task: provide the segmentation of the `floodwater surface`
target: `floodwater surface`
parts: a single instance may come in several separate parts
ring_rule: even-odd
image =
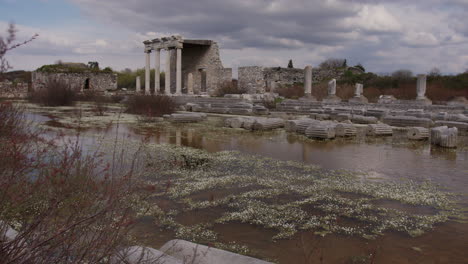
[[[326,170],[346,170],[364,172],[362,180],[410,180],[418,183],[431,182],[441,190],[452,193],[457,201],[457,205],[465,216],[468,211],[468,140],[464,137],[460,137],[461,147],[456,150],[449,150],[432,147],[427,141],[417,142],[410,142],[400,135],[383,138],[368,138],[361,136],[354,139],[339,139],[332,141],[318,141],[288,133],[283,130],[261,133],[221,129],[222,119],[213,117],[208,124],[172,125],[168,123],[148,126],[128,125],[112,125],[105,129],[89,129],[81,132],[81,138],[91,144],[103,138],[119,137],[135,140],[145,140],[149,143],[183,146],[215,153],[223,151],[237,151],[246,156],[251,155],[270,158],[281,161],[294,161],[306,164],[317,165]],[[292,236],[282,239],[274,239],[277,232],[273,229],[245,222],[234,221],[211,223],[209,230],[217,234],[216,241],[226,244],[234,242],[238,245],[244,245],[251,251],[247,254],[280,263],[468,263],[468,224],[458,219],[449,219],[421,235],[413,237],[404,232],[396,231],[385,231],[383,235],[368,239],[359,236],[331,233],[322,235],[309,230],[296,232]],[[135,232],[137,239],[146,245],[158,248],[167,241],[176,237],[176,231],[161,227],[152,217],[144,217],[140,222]],[[227,210],[225,205],[218,206],[178,213],[175,217],[176,222],[186,226],[193,226],[218,219]],[[210,201],[255,190],[258,186],[246,185],[242,187],[230,188],[214,188],[206,192],[193,193],[188,196],[192,201]],[[431,213],[431,207],[408,206],[389,200],[377,200],[380,206],[405,211],[410,211],[422,215]],[[180,201],[167,197],[158,197],[153,201],[164,211],[181,208]],[[290,193],[259,201],[280,204],[290,202],[304,197],[295,197]],[[340,217],[341,225],[346,225],[347,218]],[[47,118],[43,118],[38,122],[48,122]],[[72,135],[73,131],[69,129],[68,134]]]

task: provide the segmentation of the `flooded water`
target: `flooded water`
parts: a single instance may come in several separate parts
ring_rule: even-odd
[[[235,150],[243,153],[263,156],[285,161],[294,161],[318,165],[325,169],[343,169],[368,172],[365,177],[376,179],[410,179],[416,182],[430,181],[439,185],[441,189],[454,193],[464,211],[468,213],[468,149],[464,147],[454,150],[447,150],[433,147],[427,142],[409,142],[398,136],[377,139],[361,137],[354,139],[339,139],[332,141],[316,141],[289,134],[282,130],[265,133],[234,132],[197,125],[164,125],[144,128],[122,124],[104,129],[90,129],[82,132],[83,139],[93,143],[96,134],[106,137],[117,135],[134,139],[147,139],[151,142],[177,145],[206,150],[211,153],[227,150]],[[290,238],[272,241],[275,231],[244,223],[213,224],[212,230],[218,234],[218,241],[225,242],[235,241],[252,249],[252,255],[282,263],[468,263],[468,224],[455,221],[449,221],[438,225],[431,231],[417,237],[411,237],[401,232],[387,232],[373,240],[369,240],[357,237],[332,234],[322,237],[310,231],[302,231]],[[153,219],[143,218],[137,228],[136,233],[142,243],[157,248],[169,240],[175,238],[175,232],[162,229]],[[193,225],[215,219],[222,214],[223,208],[209,208],[180,214],[176,217],[177,221],[185,225]],[[179,206],[169,199],[159,199],[154,201],[165,211]],[[223,195],[227,190],[215,190],[208,195],[201,194],[201,198],[206,200]],[[212,117],[210,125],[219,127],[222,121]],[[49,122],[48,118],[40,117],[38,122]],[[468,144],[466,137],[460,138],[462,144]]]

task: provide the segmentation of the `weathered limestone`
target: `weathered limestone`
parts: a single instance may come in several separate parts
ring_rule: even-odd
[[[385,124],[369,124],[366,130],[366,135],[369,136],[391,136],[393,133],[393,131],[391,127]]]
[[[285,123],[285,130],[288,132],[297,132],[301,134],[304,134],[308,126],[314,123],[317,123],[318,121],[313,119],[307,118],[303,118],[305,119],[293,120],[287,120]],[[299,127],[301,131],[298,131]]]
[[[427,76],[424,74],[419,74],[417,77],[417,96],[416,101],[423,104],[428,105],[432,104],[432,101],[427,98],[425,94],[426,94],[426,88]]]
[[[372,116],[354,115],[353,114],[350,120],[350,121],[357,124],[374,124],[378,123],[378,119],[376,117]]]
[[[432,126],[434,122],[430,119],[426,118],[419,118],[411,116],[387,116],[383,118],[383,123],[393,126],[404,127],[425,127],[427,128]]]
[[[134,246],[122,250],[117,253],[115,257],[114,255],[109,263],[115,264],[120,263],[134,264],[141,263],[154,263],[177,264],[184,264],[183,260],[179,260],[156,249],[138,246]]]
[[[187,92],[189,95],[193,95],[194,93],[193,87],[194,88],[193,74],[191,73],[188,74],[187,85]]]
[[[449,128],[446,126],[439,126],[441,127],[436,127],[431,129],[431,144],[447,148],[456,148],[457,146],[458,134],[458,129],[454,127],[453,128]]]
[[[272,263],[250,257],[241,255],[223,250],[194,243],[182,240],[171,240],[162,246],[160,249],[164,253],[180,260],[187,260],[192,264],[226,264],[230,263],[241,264],[272,264]]]
[[[312,100],[316,100],[312,95],[312,66],[308,65],[307,65],[304,70],[304,95],[305,99]]]
[[[355,95],[354,97],[349,99],[349,102],[352,103],[368,103],[368,99],[363,95],[363,84],[357,83],[356,82],[355,91]]]
[[[378,101],[379,104],[392,104],[397,102],[398,100],[392,95],[380,95]]]
[[[459,130],[466,132],[468,132],[468,123],[466,122],[448,121],[436,121],[435,124],[437,126],[442,126],[455,127]]]
[[[328,139],[332,139],[336,137],[335,127],[329,124],[321,122],[313,124],[311,124],[305,131],[305,135],[310,138]]]
[[[324,103],[338,103],[342,101],[337,95],[336,97],[336,79],[332,79],[332,80],[328,82],[328,96],[321,101]]]
[[[155,52],[155,84],[154,88],[155,90],[154,94],[156,94],[160,93],[160,49],[156,49]]]
[[[366,113],[368,116],[372,116],[377,118],[379,119],[387,115],[389,111],[388,109],[368,109]]]
[[[408,139],[413,140],[424,140],[429,138],[429,129],[422,127],[413,127],[409,129],[408,128],[407,135]]]
[[[447,105],[452,106],[466,106],[468,105],[468,101],[465,97],[461,96],[458,96],[448,102],[447,101]]]
[[[145,94],[150,94],[150,52],[145,52],[146,56],[145,76]]]
[[[249,119],[247,118],[240,117],[236,117],[234,118],[229,118],[224,121],[224,123],[226,127],[235,128],[241,128],[245,120]]]
[[[356,136],[357,132],[356,126],[355,128],[354,125],[350,124],[340,123],[335,126],[335,132],[337,137],[349,137]]]
[[[170,74],[171,70],[171,50],[168,48],[166,51],[166,60],[165,79],[165,93],[166,95],[170,95],[171,93],[171,78]]]
[[[258,130],[262,131],[271,130],[278,128],[284,127],[285,122],[283,119],[279,118],[257,118],[255,121],[255,122],[252,127],[252,130]]]
[[[181,114],[171,114],[169,118],[169,121],[173,123],[190,123],[204,121],[202,120],[206,119],[206,115],[205,114],[195,113],[185,113]]]
[[[177,55],[176,64],[176,95],[181,95],[182,93],[182,50],[181,48],[177,48],[176,51],[176,57]]]
[[[141,90],[141,78],[142,77],[138,76],[136,78],[136,93],[139,93]]]

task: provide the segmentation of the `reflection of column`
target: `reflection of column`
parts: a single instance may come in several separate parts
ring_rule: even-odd
[[[181,145],[181,130],[176,130],[176,145],[179,146]]]
[[[176,65],[176,94],[179,95],[181,94],[182,78],[182,50],[181,48],[177,48],[176,51],[177,60]]]
[[[155,52],[155,93],[153,94],[158,94],[160,90],[160,49],[156,49]]]
[[[146,59],[145,76],[145,94],[150,94],[150,52],[146,52]]]
[[[166,95],[170,95],[171,94],[170,87],[171,80],[170,77],[170,63],[171,59],[170,52],[171,54],[169,47],[166,51],[166,62],[165,79],[165,93]]]
[[[192,143],[193,133],[191,129],[188,129],[187,132],[187,142],[188,146],[192,146]]]

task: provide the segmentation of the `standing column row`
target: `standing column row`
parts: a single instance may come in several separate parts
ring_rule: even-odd
[[[176,52],[176,90],[175,95],[182,95],[182,49],[177,47]],[[166,57],[165,80],[165,88],[164,92],[167,96],[171,94],[171,58],[171,52],[173,52],[173,49],[168,48]],[[160,85],[160,49],[155,49],[155,83],[154,87],[155,91],[155,95],[159,93]],[[151,51],[147,51],[146,54],[145,80],[145,94],[150,94],[150,55]]]

